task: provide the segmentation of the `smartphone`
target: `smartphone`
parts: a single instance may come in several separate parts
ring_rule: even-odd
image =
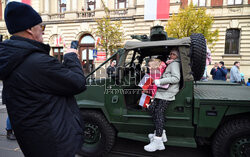
[[[70,48],[77,49],[78,47],[78,42],[79,41],[75,40],[71,42],[71,44]]]

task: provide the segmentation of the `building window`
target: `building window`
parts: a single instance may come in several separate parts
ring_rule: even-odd
[[[52,48],[53,50],[53,56],[59,60],[61,63],[63,60],[63,47],[54,47]]]
[[[211,0],[211,6],[214,7],[219,6],[223,6],[223,0]]]
[[[244,4],[242,2],[244,1],[241,0],[228,0],[228,5],[237,5]]]
[[[115,3],[115,8],[118,9],[123,9],[128,7],[128,0],[116,0]]]
[[[225,54],[239,54],[239,46],[240,34],[240,30],[238,29],[228,29],[226,32],[225,50]]]
[[[95,41],[92,36],[88,35],[85,36],[81,39],[80,44],[95,44]]]
[[[60,0],[58,1],[59,7],[58,6],[59,10],[59,13],[64,13],[66,10],[66,2],[67,4],[66,0]]]
[[[205,6],[206,6],[206,0],[193,0],[193,5],[196,6],[200,7]]]
[[[96,9],[96,0],[87,0],[87,9],[88,11],[92,10],[92,11]]]

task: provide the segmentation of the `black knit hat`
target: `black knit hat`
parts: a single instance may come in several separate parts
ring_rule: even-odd
[[[224,66],[224,62],[222,61],[218,62]]]
[[[32,27],[42,22],[41,16],[29,5],[23,3],[17,2],[9,2],[6,7],[5,10],[4,16],[6,25],[8,30],[10,34],[13,34],[18,32],[23,31]]]

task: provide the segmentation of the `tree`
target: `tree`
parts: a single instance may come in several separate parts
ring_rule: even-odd
[[[105,13],[106,15],[101,19],[96,20],[97,24],[97,31],[95,32],[96,36],[98,36],[101,38],[100,43],[99,45],[98,43],[98,47],[102,47],[106,52],[106,56],[110,54],[111,56],[114,52],[113,51],[118,48],[121,47],[121,43],[123,40],[123,34],[121,31],[122,21],[111,21],[110,15],[110,11],[109,10],[105,5],[103,1],[103,0],[101,1],[104,7]]]
[[[214,21],[212,16],[208,14],[206,14],[206,8],[195,8],[192,3],[190,5],[183,9],[180,8],[178,15],[174,14],[173,14],[172,18],[170,18],[167,24],[165,29],[168,34],[169,37],[179,38],[188,37],[193,33],[202,33],[207,40],[207,43],[211,45],[212,49],[215,43],[218,40],[219,32],[217,28],[215,31],[211,31],[212,25]]]

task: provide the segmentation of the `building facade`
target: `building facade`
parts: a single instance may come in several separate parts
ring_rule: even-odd
[[[61,61],[63,58],[63,48],[69,46],[72,40],[79,40],[80,50],[80,56],[83,63],[87,66],[86,68],[90,70],[102,62],[105,57],[102,59],[96,59],[92,52],[95,48],[98,37],[95,36],[95,31],[97,27],[96,19],[101,18],[105,15],[104,8],[100,0],[18,0],[29,4],[37,11],[41,14],[43,20],[46,25],[46,28],[44,38],[44,42],[51,45],[51,55],[56,57]],[[244,73],[246,80],[250,75],[250,0],[192,0],[195,5],[199,7],[206,7],[208,13],[214,16],[214,22],[212,30],[219,29],[219,39],[216,43],[212,55],[213,63],[215,62],[224,61],[227,68],[230,69],[235,61],[239,61],[241,65],[240,71]],[[149,35],[150,31],[150,27],[157,25],[165,26],[168,20],[144,20],[144,0],[102,0],[109,9],[112,20],[122,20],[122,29],[125,41],[127,40],[131,40],[131,35],[135,34],[140,35],[145,34]],[[187,6],[192,1],[190,0],[170,0],[170,18],[173,13],[178,13],[179,8]],[[11,0],[2,0],[0,7],[0,34],[4,35],[5,39],[8,35],[3,17],[4,9],[8,1],[13,1]],[[211,70],[212,65],[207,69]]]

